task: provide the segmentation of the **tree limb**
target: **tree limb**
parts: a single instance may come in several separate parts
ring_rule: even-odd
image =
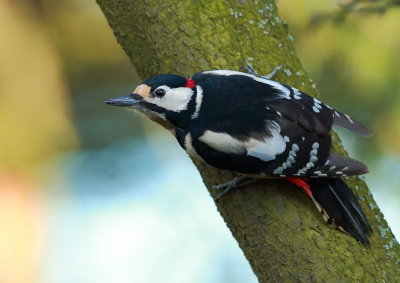
[[[260,74],[266,74],[284,62],[284,70],[279,72],[275,79],[316,97],[317,91],[301,65],[295,51],[285,23],[279,19],[275,1],[269,0],[188,1],[170,0],[97,0],[111,26],[118,41],[131,59],[140,76],[145,79],[158,74],[173,73],[188,77],[202,70],[219,69],[239,70],[243,63],[243,58],[247,59]],[[400,248],[364,182],[359,177],[352,177],[346,179],[361,201],[362,206],[373,228],[373,234],[370,238],[371,248],[365,247],[349,236],[328,227],[307,195],[300,189],[283,180],[270,180],[233,191],[216,204],[220,213],[249,261],[260,282],[285,281],[328,281],[337,282],[341,280],[348,282],[393,282],[400,281]],[[233,173],[215,169],[200,162],[194,161],[210,193],[214,197],[219,193],[210,187],[233,178]],[[334,134],[334,149],[341,154],[346,154],[338,138]]]

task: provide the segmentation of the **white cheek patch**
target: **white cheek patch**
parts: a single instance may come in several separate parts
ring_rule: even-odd
[[[162,89],[166,90],[166,94],[161,98],[156,97],[146,98],[144,99],[148,102],[170,111],[179,112],[183,110],[187,110],[190,101],[193,94],[194,93],[192,89],[185,87],[183,87],[172,89],[166,86],[162,86],[157,89],[163,88]]]

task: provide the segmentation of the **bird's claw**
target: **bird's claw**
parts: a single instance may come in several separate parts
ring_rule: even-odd
[[[239,68],[242,69],[246,70],[247,73],[252,75],[259,76],[257,72],[254,69],[252,65],[253,64],[251,64],[245,59],[244,60],[246,64],[248,66],[246,67],[243,66]]]
[[[270,78],[271,80],[273,76],[274,77],[277,72],[286,64],[282,63],[281,65],[277,67],[269,74],[265,76],[261,76],[261,77],[269,80]]]
[[[286,64],[283,63],[279,66],[274,69],[270,74],[263,76],[259,76],[257,72],[256,72],[251,64],[245,59],[244,60],[247,66],[248,67],[245,67],[243,66],[239,68],[244,70],[249,74],[254,75],[258,77],[264,78],[269,80],[270,79]]]
[[[214,198],[215,201],[218,201],[222,196],[226,194],[233,189],[246,186],[253,183],[257,181],[256,179],[252,179],[242,175],[240,175],[225,183],[217,185],[213,185],[212,188],[217,190],[224,189],[224,191],[220,193],[217,197]],[[248,179],[250,180],[245,180]]]

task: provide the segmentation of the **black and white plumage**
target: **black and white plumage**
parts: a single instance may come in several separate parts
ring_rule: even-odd
[[[371,228],[354,195],[340,177],[367,173],[368,169],[364,164],[356,160],[340,156],[332,152],[332,125],[338,125],[364,137],[372,135],[365,127],[348,116],[326,105],[295,88],[251,74],[226,70],[216,70],[197,73],[190,79],[175,75],[159,75],[144,81],[131,95],[108,100],[106,104],[129,107],[142,113],[172,132],[181,146],[190,155],[214,167],[239,173],[251,177],[284,178],[303,187],[311,197],[329,224],[350,234],[363,243],[369,243],[365,233],[369,232]],[[316,180],[307,178],[321,178]]]

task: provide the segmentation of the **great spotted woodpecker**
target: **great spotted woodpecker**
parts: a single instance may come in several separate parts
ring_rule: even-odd
[[[241,174],[232,181],[215,187],[228,189],[251,182],[244,178],[283,178],[303,188],[312,199],[328,224],[351,235],[364,244],[370,243],[365,235],[371,231],[371,227],[354,194],[340,177],[364,174],[369,171],[364,164],[356,160],[340,156],[332,152],[332,125],[338,125],[364,137],[372,136],[369,130],[348,116],[322,103],[318,100],[295,88],[270,80],[271,76],[259,76],[248,63],[248,73],[226,70],[203,71],[188,79],[178,75],[166,74],[153,77],[140,84],[131,94],[105,101],[109,105],[128,107],[142,113],[168,130],[174,135],[182,148],[190,155],[214,167]]]

